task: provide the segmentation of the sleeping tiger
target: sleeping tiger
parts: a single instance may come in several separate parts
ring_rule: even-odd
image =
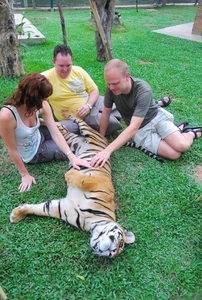
[[[38,204],[24,204],[14,209],[10,216],[10,222],[19,222],[27,216],[31,214],[39,216],[45,216],[58,218],[84,231],[90,231],[91,235],[90,242],[90,246],[95,254],[112,258],[121,253],[124,248],[124,244],[134,243],[135,239],[134,234],[125,230],[116,222],[114,198],[114,189],[111,178],[111,165],[109,159],[102,168],[94,168],[88,169],[83,167],[79,170],[75,170],[70,163],[69,169],[65,176],[67,183],[67,194],[64,198],[56,200],[50,200],[46,202]],[[107,146],[107,141],[101,135],[86,124],[83,120],[74,118],[75,121],[78,125],[80,134],[78,135],[69,132],[65,126],[58,124],[58,127],[71,149],[77,157],[90,161],[93,156]],[[67,111],[63,108],[63,114],[66,118]]]

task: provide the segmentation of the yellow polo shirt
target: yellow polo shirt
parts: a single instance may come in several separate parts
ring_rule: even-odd
[[[54,68],[48,70],[41,73],[43,75],[49,80],[53,87],[53,93],[48,99],[49,102],[53,110],[55,117],[60,121],[66,119],[61,115],[60,110],[62,107],[67,108],[75,114],[77,113],[77,109],[83,105],[88,101],[89,93],[97,89],[97,86],[92,79],[85,70],[78,66],[72,66],[71,71],[67,79],[60,78],[57,74]]]

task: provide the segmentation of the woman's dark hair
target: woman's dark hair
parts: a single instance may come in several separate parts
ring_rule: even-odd
[[[38,110],[43,107],[42,106],[42,101],[47,98],[52,94],[53,90],[51,83],[48,80],[45,76],[40,74],[41,73],[30,73],[32,74],[25,75],[20,81],[17,88],[13,94],[12,95],[4,104],[7,105],[12,105],[16,107],[20,107],[21,105],[25,105],[26,109],[26,114],[28,115],[32,114],[34,109]]]
[[[70,55],[73,59],[71,48],[64,44],[59,44],[61,45],[57,45],[54,49],[53,54],[53,59],[56,60],[56,58],[59,53],[63,56],[65,56]]]

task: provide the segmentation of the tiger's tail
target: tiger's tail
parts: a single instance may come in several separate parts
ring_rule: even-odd
[[[141,146],[139,146],[134,142],[133,142],[130,141],[126,143],[125,146],[137,149],[141,151],[150,157],[153,158],[162,163],[164,162],[163,158],[155,154],[148,150],[147,150]]]

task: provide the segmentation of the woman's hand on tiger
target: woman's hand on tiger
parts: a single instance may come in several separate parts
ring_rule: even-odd
[[[33,183],[36,184],[36,182],[35,178],[28,173],[22,176],[22,181],[18,189],[19,189],[20,192],[22,192],[30,190],[31,186]]]
[[[111,153],[107,150],[106,149],[96,154],[92,159],[90,163],[91,167],[99,167],[101,168],[110,157]]]
[[[80,170],[80,167],[78,166],[83,166],[87,168],[91,168],[91,166],[89,162],[83,159],[77,158],[73,153],[68,156],[68,157],[72,165],[75,169]]]

